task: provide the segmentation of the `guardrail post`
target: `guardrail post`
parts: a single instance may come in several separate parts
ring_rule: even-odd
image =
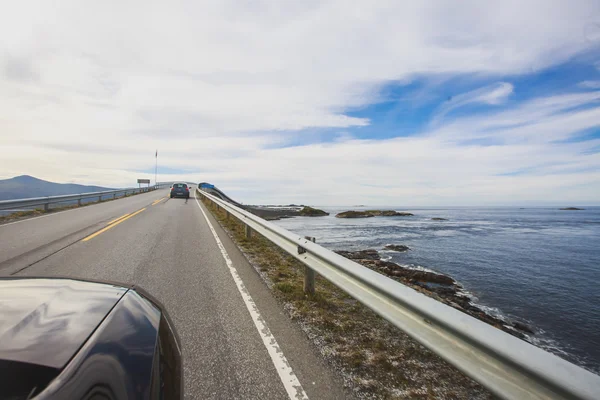
[[[252,229],[249,225],[245,225],[245,233],[246,239],[251,239],[252,235]]]
[[[226,211],[226,220],[229,220],[230,218],[230,212],[228,211]]]
[[[307,266],[304,266],[304,293],[312,295],[316,294],[315,293],[315,271]],[[316,243],[316,237],[305,236],[305,239],[312,241],[314,243]]]
[[[98,198],[98,202],[101,202],[102,198],[102,196],[99,196]]]
[[[80,207],[82,204],[82,199],[80,199],[82,198],[78,199],[78,206]]]
[[[49,203],[45,203],[47,204],[44,204],[44,210],[47,211],[49,210]]]

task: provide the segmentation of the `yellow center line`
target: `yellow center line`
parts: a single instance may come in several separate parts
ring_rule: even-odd
[[[162,198],[161,198],[153,202],[152,205],[153,206],[159,203],[166,198],[164,197]]]
[[[90,235],[83,239],[81,240],[83,241],[87,241],[114,227],[119,224],[136,215],[140,213],[146,209],[147,208],[143,208],[143,209],[137,211],[128,216],[123,218],[108,226]]]
[[[108,222],[107,225],[113,224],[113,223],[118,221],[123,218],[131,214],[128,214],[130,213],[126,214],[122,216],[112,220],[113,221]]]

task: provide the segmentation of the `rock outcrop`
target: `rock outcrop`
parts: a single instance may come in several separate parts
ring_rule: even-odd
[[[357,251],[336,251],[341,255],[402,283],[424,294],[491,325],[521,339],[529,341],[529,336],[535,334],[534,329],[522,322],[505,320],[490,314],[472,302],[470,297],[464,293],[462,285],[448,275],[419,269],[408,268],[392,262],[381,260],[377,251],[372,249]]]
[[[448,219],[439,217],[433,217],[435,218],[431,218],[431,220],[436,221],[448,221]]]
[[[299,211],[299,215],[302,216],[316,217],[317,216],[328,216],[329,214],[328,212],[308,206],[305,206]]]
[[[448,276],[427,271],[405,268],[393,262],[378,260],[360,260],[362,264],[387,275],[390,276],[402,278],[412,283],[431,283],[443,285],[454,285],[458,284],[452,278]]]
[[[399,212],[392,210],[368,210],[364,212],[371,214],[371,215],[375,216],[413,216],[413,214],[412,213],[404,212]]]
[[[408,246],[404,245],[399,245],[389,244],[383,247],[386,248],[384,249],[400,252],[404,252],[409,250],[410,249]]]
[[[368,218],[373,217],[375,216],[371,214],[363,211],[347,211],[336,214],[336,218]]]
[[[347,211],[339,213],[335,216],[338,218],[366,218],[378,216],[413,216],[413,213],[403,212],[399,212],[392,210],[374,210],[358,211],[350,210],[352,211]]]
[[[292,205],[288,206],[270,206],[260,205],[254,206],[248,205],[243,207],[248,211],[266,220],[271,221],[301,216],[325,216],[330,214],[325,211],[308,206],[296,206]],[[303,207],[300,209],[297,207]]]
[[[571,211],[578,210],[583,210],[585,209],[574,207],[567,207],[565,208],[560,208],[560,210],[567,210]]]
[[[354,260],[379,260],[380,256],[377,250],[371,249],[365,249],[367,250],[355,251],[337,251],[335,252],[349,259]]]

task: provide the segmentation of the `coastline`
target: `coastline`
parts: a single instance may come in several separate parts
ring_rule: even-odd
[[[530,207],[526,209],[515,207],[422,207],[390,206],[385,209],[410,211],[414,217],[384,217],[349,219],[335,218],[335,214],[349,209],[337,206],[320,206],[331,216],[319,218],[293,218],[277,221],[277,225],[301,235],[316,237],[317,243],[331,250],[354,251],[377,249],[382,261],[391,261],[404,268],[440,273],[451,277],[461,285],[463,295],[468,298],[475,314],[483,313],[490,317],[490,322],[533,344],[595,373],[600,373],[600,353],[598,329],[600,322],[600,305],[595,285],[600,277],[597,248],[600,237],[600,207],[587,207],[582,211],[564,211],[554,207]],[[387,243],[410,246],[410,251],[399,252],[383,249]],[[535,333],[507,328],[514,322],[523,323]],[[418,287],[414,290],[426,291],[427,287]],[[447,219],[440,222],[434,218]],[[440,296],[434,292],[429,296]]]
[[[527,342],[535,344],[536,330],[525,322],[498,315],[493,315],[488,308],[477,304],[474,297],[464,289],[461,283],[449,275],[421,267],[413,267],[396,263],[382,259],[380,251],[373,249],[366,249],[358,251],[335,250],[335,252],[366,267],[384,275],[436,300],[441,302]]]

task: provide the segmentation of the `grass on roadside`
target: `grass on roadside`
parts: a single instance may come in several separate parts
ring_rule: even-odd
[[[493,397],[485,389],[398,329],[323,278],[317,276],[315,284],[316,292],[312,297],[303,293],[303,279],[304,265],[254,231],[251,239],[246,239],[244,227],[235,217],[227,219],[224,210],[213,207],[203,198],[206,205],[264,279],[275,295],[283,304],[290,317],[298,323],[326,360],[342,374],[346,384],[361,398],[401,399],[413,398],[430,399],[487,399]]]

